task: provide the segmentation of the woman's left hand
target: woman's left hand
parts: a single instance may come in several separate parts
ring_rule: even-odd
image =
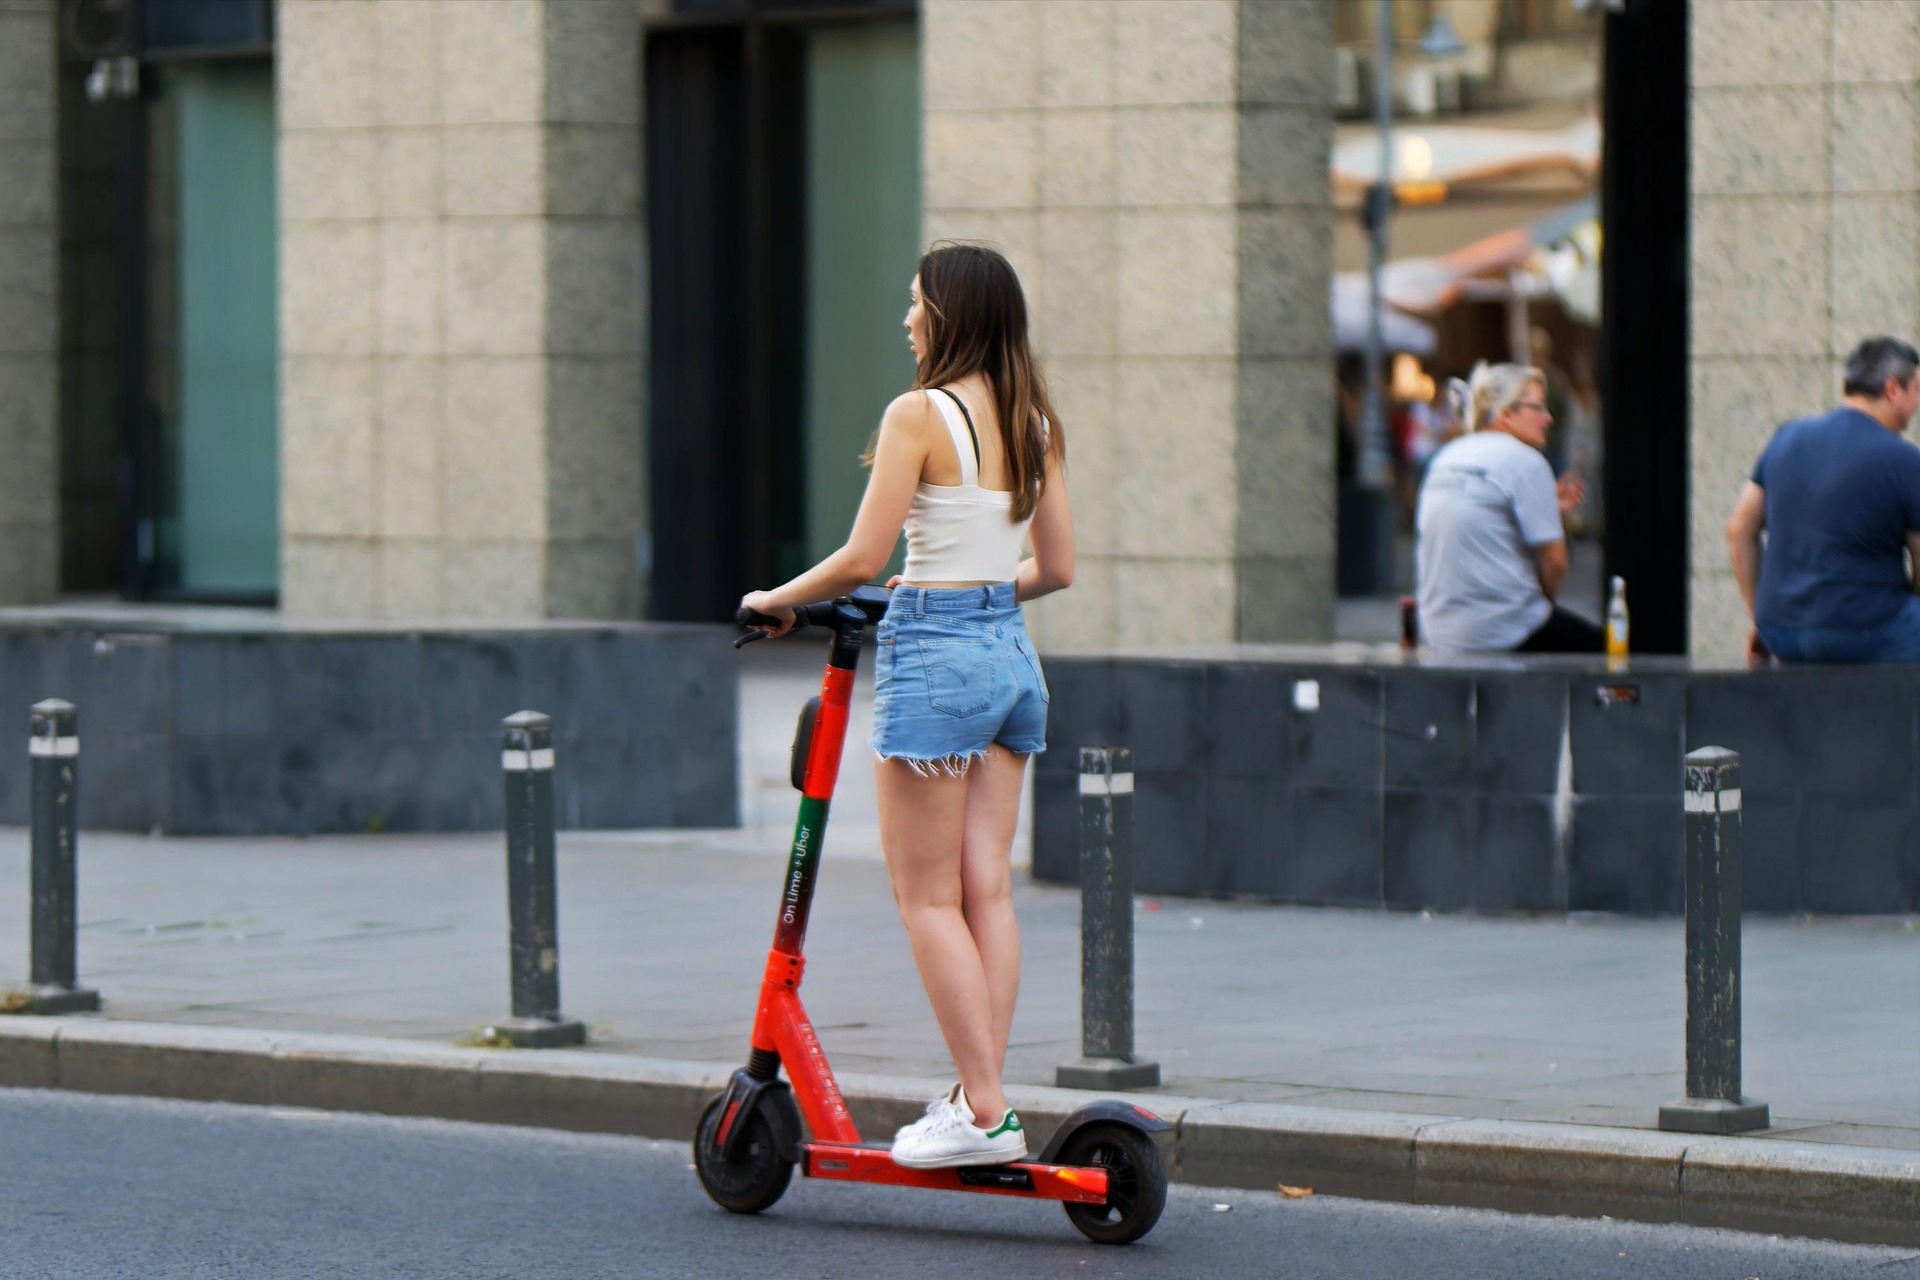
[[[741,607],[775,619],[778,625],[766,628],[771,637],[778,638],[787,634],[792,628],[796,620],[795,609],[772,603],[770,592],[756,591],[745,594],[740,601]]]
[[[1557,479],[1556,491],[1560,513],[1564,515],[1578,508],[1584,499],[1586,491],[1585,483],[1572,472],[1567,472]]]

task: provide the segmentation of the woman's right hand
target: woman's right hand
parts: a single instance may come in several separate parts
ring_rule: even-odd
[[[1570,471],[1560,476],[1556,484],[1556,494],[1560,511],[1563,516],[1578,508],[1584,499],[1586,491],[1584,481]]]
[[[741,598],[740,607],[774,619],[777,625],[765,628],[771,638],[780,638],[792,630],[796,620],[795,609],[772,603],[772,593],[763,591],[748,592]]]

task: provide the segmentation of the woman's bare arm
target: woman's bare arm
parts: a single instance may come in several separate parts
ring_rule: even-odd
[[[883,416],[868,485],[847,542],[815,566],[771,591],[750,593],[741,603],[787,621],[791,610],[797,606],[843,595],[875,578],[891,559],[929,453],[933,412],[922,392],[910,392],[894,399]]]

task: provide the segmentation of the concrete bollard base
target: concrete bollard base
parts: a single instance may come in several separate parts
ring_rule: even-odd
[[[1097,1090],[1129,1090],[1159,1086],[1161,1082],[1159,1063],[1128,1061],[1109,1058],[1082,1058],[1059,1066],[1056,1071],[1056,1086],[1062,1088]]]
[[[40,1015],[51,1015],[100,1011],[101,997],[96,990],[50,984],[28,986],[25,993],[32,1013]]]
[[[537,1018],[508,1018],[483,1028],[481,1039],[490,1044],[522,1048],[561,1048],[585,1044],[586,1028],[582,1022],[570,1020],[551,1021]]]
[[[1768,1104],[1743,1098],[1736,1101],[1688,1098],[1660,1107],[1657,1126],[1663,1131],[1721,1135],[1744,1132],[1770,1127],[1770,1116]]]

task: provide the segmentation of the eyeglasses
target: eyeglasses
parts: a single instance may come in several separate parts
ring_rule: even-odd
[[[1538,402],[1515,402],[1511,407],[1515,409],[1519,409],[1530,410],[1541,413],[1548,413],[1548,407],[1544,403]]]

